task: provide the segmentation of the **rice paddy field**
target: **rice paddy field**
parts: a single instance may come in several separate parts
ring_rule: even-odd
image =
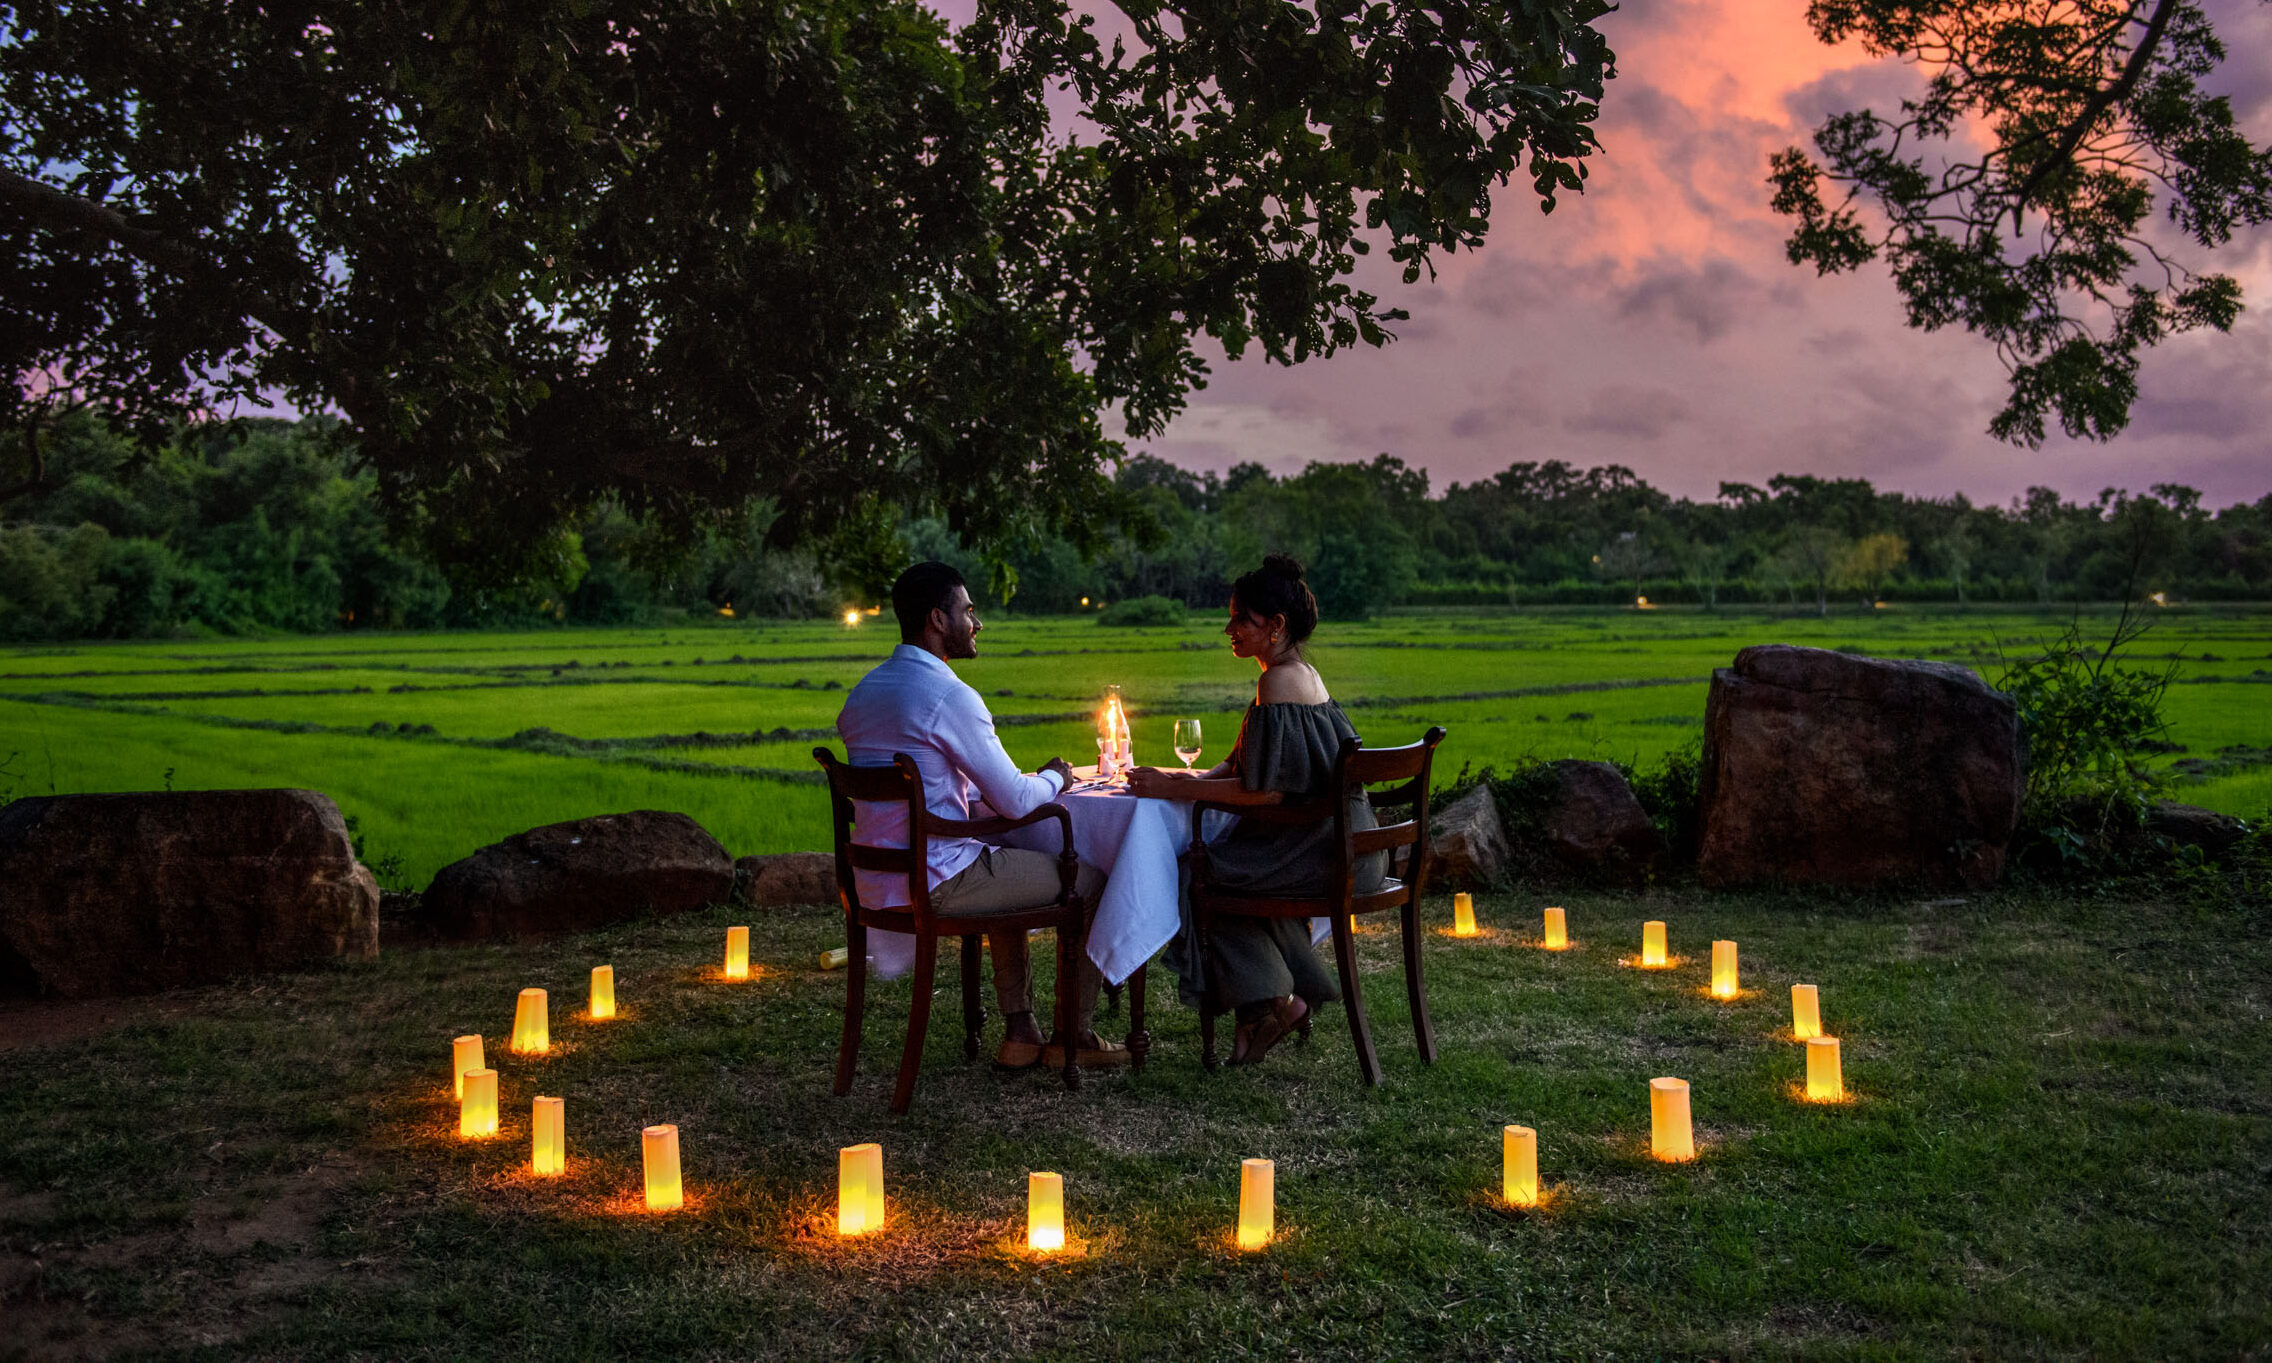
[[[466,634],[368,634],[0,649],[0,798],[44,793],[286,786],[322,790],[356,821],[369,860],[394,888],[420,888],[438,867],[511,833],[544,823],[636,808],[679,809],[697,818],[737,855],[825,847],[824,801],[811,748],[830,744],[843,693],[896,641],[887,616],[859,621],[691,624],[666,628]],[[1645,766],[1700,737],[1709,674],[1749,643],[1783,642],[1968,664],[1989,676],[2076,621],[2094,639],[2112,631],[2113,613],[1848,609],[1828,617],[1664,611],[1406,613],[1320,627],[1312,657],[1368,742],[1406,743],[1434,723],[1448,728],[1438,779],[1462,768],[1577,755]],[[1252,666],[1230,658],[1216,616],[1195,613],[1183,627],[1106,628],[1091,617],[993,619],[961,674],[985,694],[1011,755],[1030,768],[1053,755],[1094,760],[1092,711],[1107,684],[1121,685],[1132,706],[1139,761],[1172,765],[1168,736],[1176,718],[1203,720],[1209,764],[1227,750],[1252,683]],[[2253,818],[2271,809],[2272,606],[2159,611],[2129,665],[2172,670],[2166,710],[2178,799]]]

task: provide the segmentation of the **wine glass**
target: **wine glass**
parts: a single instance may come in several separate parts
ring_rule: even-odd
[[[1201,722],[1195,719],[1177,720],[1174,730],[1173,748],[1176,754],[1183,762],[1187,772],[1202,752]]]

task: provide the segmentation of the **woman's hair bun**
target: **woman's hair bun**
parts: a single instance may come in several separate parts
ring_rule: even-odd
[[[1262,567],[1265,571],[1285,577],[1296,582],[1304,581],[1305,571],[1301,562],[1292,556],[1284,553],[1273,553],[1265,556]]]

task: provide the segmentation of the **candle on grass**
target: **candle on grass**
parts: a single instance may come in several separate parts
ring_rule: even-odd
[[[651,1212],[682,1208],[684,1202],[677,1126],[670,1124],[648,1126],[642,1130],[642,1151],[645,1197],[645,1205]]]
[[[1062,1175],[1052,1172],[1029,1172],[1028,1248],[1037,1251],[1054,1251],[1064,1248],[1064,1196]]]
[[[1810,984],[1794,984],[1791,989],[1793,1035],[1798,1039],[1803,1040],[1822,1036],[1822,1029],[1817,986]]]
[[[534,1098],[532,1116],[532,1173],[539,1176],[550,1176],[562,1174],[565,1168],[564,1120],[564,1098],[539,1096]]]
[[[1662,921],[1652,920],[1644,923],[1642,952],[1640,964],[1645,967],[1662,967],[1668,965],[1666,924]]]
[[[462,1099],[464,1091],[464,1078],[467,1073],[486,1068],[482,1036],[476,1034],[456,1037],[453,1043],[453,1088],[455,1097]]]
[[[547,993],[544,989],[530,988],[519,992],[510,1049],[519,1054],[543,1054],[549,1050],[549,1034]]]
[[[1568,944],[1565,910],[1559,906],[1544,908],[1544,934],[1543,947],[1550,950],[1565,950]]]
[[[1652,1128],[1651,1153],[1658,1159],[1668,1161],[1685,1161],[1695,1158],[1691,1121],[1690,1086],[1686,1080],[1660,1076],[1650,1081]]]
[[[1537,1205],[1539,1198],[1537,1159],[1537,1133],[1533,1127],[1509,1124],[1503,1128],[1503,1195],[1508,1204],[1518,1207],[1532,1207]]]
[[[592,968],[590,984],[590,1017],[594,1020],[610,1020],[616,1016],[613,966],[604,965]]]
[[[1739,995],[1737,943],[1730,940],[1715,940],[1712,945],[1711,972],[1711,995],[1722,1000],[1732,1000]]]
[[[463,1076],[464,1086],[461,1100],[460,1137],[479,1139],[495,1136],[498,1130],[498,1076],[495,1070],[485,1068],[469,1072]]]
[[[744,926],[732,926],[727,929],[723,975],[726,980],[746,980],[749,975],[748,948],[748,928]]]
[[[883,1228],[885,1210],[881,1144],[870,1142],[842,1148],[840,1152],[838,1229],[841,1236],[866,1234]]]
[[[1845,1095],[1842,1078],[1840,1040],[1834,1037],[1818,1036],[1806,1040],[1807,1073],[1805,1094],[1810,1102],[1842,1102]]]
[[[1274,1234],[1274,1163],[1269,1159],[1249,1158],[1242,1162],[1238,1223],[1236,1237],[1237,1247],[1242,1250],[1258,1250],[1267,1246]]]
[[[1464,938],[1479,935],[1474,912],[1472,895],[1467,892],[1459,892],[1454,895],[1454,920],[1453,935]]]
[[[824,951],[819,954],[819,966],[823,971],[844,968],[849,962],[849,947],[841,947]]]

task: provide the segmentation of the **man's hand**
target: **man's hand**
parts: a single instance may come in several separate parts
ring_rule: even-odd
[[[1061,757],[1054,757],[1037,769],[1037,773],[1054,771],[1060,776],[1061,788],[1070,788],[1075,779],[1071,766]]]

